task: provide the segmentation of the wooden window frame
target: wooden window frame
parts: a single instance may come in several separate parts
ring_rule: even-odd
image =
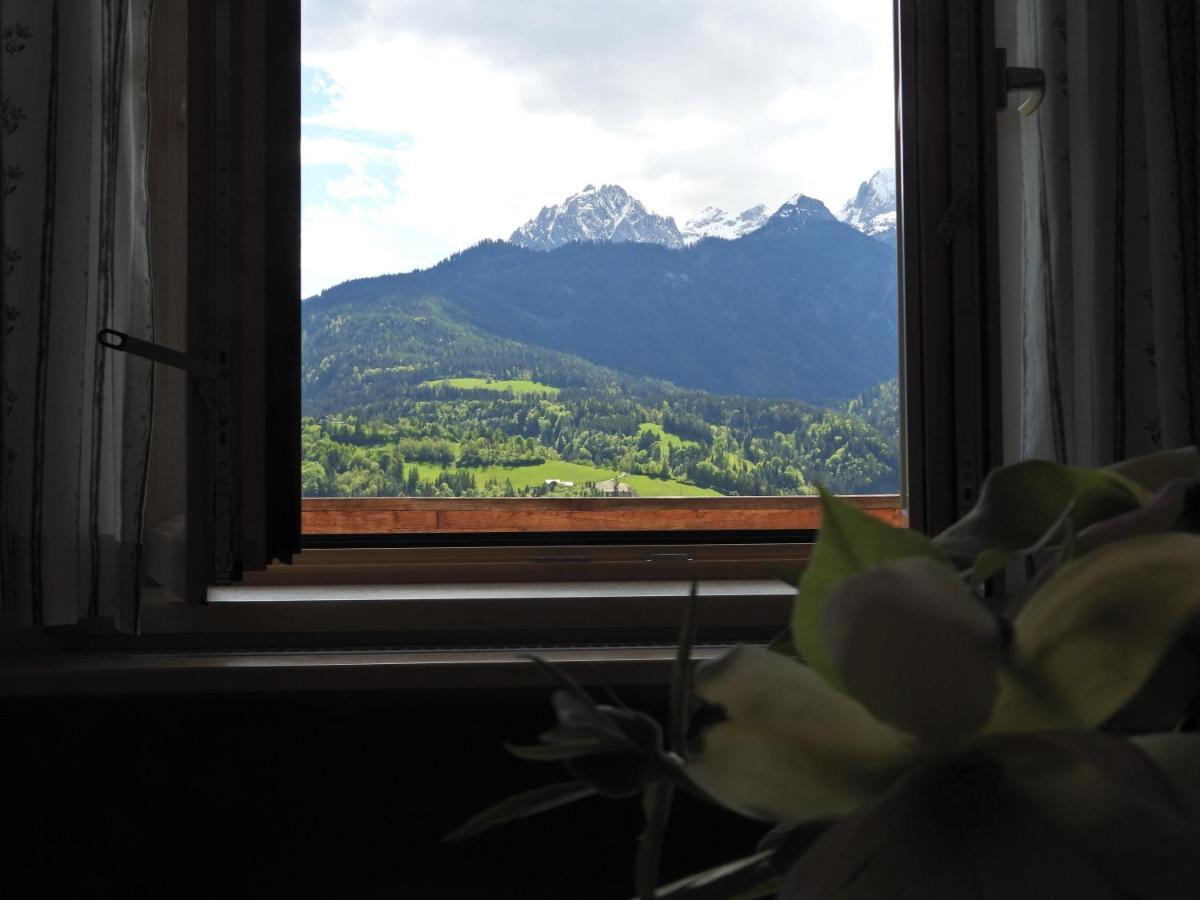
[[[183,561],[182,592],[191,603],[203,603],[212,581],[238,581],[261,588],[332,583],[573,581],[764,577],[804,567],[818,523],[814,498],[527,500],[307,500],[302,508],[299,495],[299,379],[275,377],[299,370],[299,148],[299,3],[238,4],[230,0],[187,0],[187,350],[191,354],[228,363],[222,397],[230,414],[224,423],[193,389],[187,398],[186,526],[166,554]],[[903,493],[898,497],[857,498],[853,502],[890,521],[935,532],[962,513],[988,466],[998,459],[998,337],[995,280],[994,70],[990,62],[993,4],[961,0],[895,0],[901,376]],[[443,547],[412,539],[403,547],[372,546],[389,538],[381,521],[432,514],[435,530],[454,532]],[[452,525],[460,511],[493,517],[500,508],[538,524],[536,534],[497,527],[486,534]],[[339,531],[348,547],[322,547],[349,505],[361,511],[357,532]],[[534,629],[549,607],[535,602],[511,605],[512,621]],[[584,532],[563,533],[546,524],[547,517],[586,522]],[[947,227],[947,212],[958,195],[966,194],[966,213]],[[575,607],[583,622],[607,601],[599,599]],[[302,554],[298,537],[305,520],[314,530]],[[276,603],[282,630],[292,614]]]

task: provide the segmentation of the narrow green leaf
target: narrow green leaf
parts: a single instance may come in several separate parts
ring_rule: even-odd
[[[1195,445],[1141,456],[1126,460],[1109,467],[1106,471],[1129,480],[1151,494],[1160,490],[1171,481],[1182,479],[1192,480],[1200,478],[1200,450]]]
[[[552,784],[513,796],[481,812],[442,839],[447,842],[462,840],[515,820],[553,809],[596,794],[595,789],[578,781]]]
[[[552,693],[551,700],[560,728],[578,731],[585,731],[598,735],[603,735],[622,742],[626,741],[625,732],[613,721],[613,717],[605,712],[614,707],[606,707],[596,704],[589,699],[584,701],[574,694],[562,689],[557,689]]]
[[[1105,544],[1142,535],[1158,534],[1176,530],[1187,531],[1195,529],[1188,513],[1189,503],[1189,494],[1197,490],[1197,481],[1181,480],[1169,482],[1161,488],[1139,508],[1092,525],[1078,534],[1078,549],[1081,554],[1089,552]]]
[[[980,553],[976,558],[973,565],[969,571],[969,589],[973,591],[979,588],[995,575],[1006,567],[1013,556],[1012,552],[996,548],[991,548]]]
[[[686,755],[687,733],[689,710],[691,652],[697,635],[699,598],[698,593],[698,582],[693,582],[680,631],[677,649],[672,671],[670,700],[668,714],[668,730],[667,749],[684,759]]]
[[[829,591],[841,581],[879,563],[921,555],[945,562],[943,554],[928,538],[915,531],[893,527],[858,510],[821,488],[822,526],[808,566],[804,574],[793,609],[791,624],[792,639],[802,658],[817,672],[835,685],[839,684],[828,657],[821,633],[822,611]]]
[[[596,705],[594,700],[582,686],[561,669],[535,654],[519,654],[536,664],[550,675],[553,680],[557,682],[562,689],[578,698],[582,702],[592,706]]]
[[[1069,517],[1063,522],[1062,534],[1055,562],[1055,569],[1062,567],[1074,560],[1078,555],[1076,531],[1073,518]]]
[[[1138,691],[1182,629],[1200,610],[1200,536],[1172,533],[1126,540],[1104,546],[1064,567],[1034,594],[1014,622],[1015,651],[1009,667],[1002,673],[1000,694],[987,731],[1000,732],[1093,727],[1108,718]]]
[[[623,747],[620,752],[581,755],[564,761],[566,768],[577,779],[593,786],[604,796],[619,798],[635,795],[651,782],[666,777],[674,777],[678,771],[678,761],[664,754],[662,730],[658,722],[644,713],[607,706],[597,706],[594,712],[604,720],[604,730],[598,733]]]
[[[688,876],[660,889],[654,896],[674,900],[757,900],[775,895],[782,883],[783,878],[771,864],[772,851],[766,851],[714,867],[705,871]]]
[[[1071,498],[1059,515],[1036,542],[1029,546],[1017,549],[989,548],[978,555],[970,572],[970,585],[972,589],[980,586],[1003,568],[1014,558],[1037,555],[1057,541],[1062,541],[1069,529],[1073,535],[1073,519],[1077,498]]]
[[[505,744],[505,748],[515,757],[531,761],[560,761],[589,755],[622,752],[628,750],[623,744],[600,737],[589,738],[533,745],[519,745]]]
[[[1035,545],[1063,514],[1068,505],[1075,503],[1070,516],[1077,529],[1136,508],[1141,500],[1140,492],[1123,477],[1105,470],[1074,468],[1042,460],[1028,460],[993,470],[986,478],[976,505],[967,515],[937,536],[933,542],[945,553],[958,560],[970,561],[991,548],[1015,551]]]

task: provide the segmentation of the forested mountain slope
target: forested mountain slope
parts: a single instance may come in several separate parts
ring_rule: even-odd
[[[837,221],[819,202],[798,196],[780,209],[763,227],[736,240],[707,239],[680,249],[637,243],[572,243],[547,252],[487,241],[424,271],[347,282],[304,302],[306,369],[409,365],[411,352],[430,345],[420,332],[435,341],[484,335],[528,345],[531,362],[543,350],[559,351],[614,370],[714,392],[799,399],[820,404],[844,401],[897,372],[895,250]],[[333,386],[329,379],[311,379],[305,402],[323,406],[322,392]]]

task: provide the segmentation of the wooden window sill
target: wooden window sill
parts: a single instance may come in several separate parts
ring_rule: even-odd
[[[543,498],[524,498],[303,498],[301,508],[302,532],[307,535],[457,535],[482,533],[623,532],[683,532],[764,530],[803,531],[820,528],[820,500],[815,497]],[[907,517],[898,495],[860,495],[841,498],[869,514],[899,527],[907,527]]]

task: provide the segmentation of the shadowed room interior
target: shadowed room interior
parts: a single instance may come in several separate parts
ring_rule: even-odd
[[[139,683],[135,674],[104,682],[104,662],[129,653],[202,658],[203,641],[137,645],[136,627],[158,614],[119,589],[143,566],[142,489],[156,478],[181,495],[195,489],[193,468],[146,470],[150,412],[189,439],[182,415],[162,398],[182,396],[184,381],[154,383],[148,369],[115,362],[99,375],[91,336],[97,323],[151,336],[162,312],[135,305],[150,279],[150,262],[117,238],[116,294],[84,288],[87,322],[64,325],[75,288],[65,275],[46,292],[47,275],[84,265],[102,233],[137,232],[140,195],[114,186],[112,220],[46,249],[41,237],[52,230],[10,165],[23,135],[8,94],[44,99],[43,125],[100,99],[65,62],[63,80],[16,83],[26,39],[14,25],[36,19],[35,34],[61,29],[64,56],[91,48],[98,71],[128,49],[72,21],[73,3],[4,2],[5,197],[3,237],[23,252],[6,256],[4,386],[13,393],[0,441],[5,449],[3,622],[0,633],[0,794],[5,820],[0,856],[0,892],[13,897],[215,897],[608,898],[633,896],[633,861],[644,820],[640,800],[591,799],[455,844],[441,838],[490,803],[559,778],[556,767],[511,758],[502,743],[529,743],[554,723],[549,686],[528,677],[498,686],[476,672],[473,683],[414,688],[370,676],[354,687],[284,674]],[[1200,20],[1191,1],[995,0],[995,25],[973,33],[1008,48],[1008,65],[1043,69],[1047,81],[1040,111],[1020,117],[1013,102],[994,116],[991,209],[995,256],[973,261],[991,281],[990,356],[930,374],[922,436],[931,446],[921,487],[928,531],[969,507],[987,466],[1034,457],[1094,467],[1146,452],[1200,443],[1200,337],[1196,51]],[[769,827],[680,794],[663,847],[662,883],[751,852]],[[285,650],[374,651],[359,632],[351,637],[281,636],[222,651],[231,671],[242,653],[264,670]],[[668,693],[664,665],[615,689],[623,701],[662,716]],[[103,84],[113,94],[131,92],[101,125],[106,140],[69,149],[100,158],[139,95],[135,83]],[[54,393],[76,375],[96,390],[108,424],[68,413],[72,395]],[[131,41],[175,0],[120,0]],[[75,369],[48,367],[35,350],[61,337],[88,350]],[[55,472],[85,470],[95,449],[93,494],[54,495]],[[925,253],[952,215],[910,209],[901,226],[921,225]],[[54,653],[82,648],[100,665],[52,674]],[[941,319],[920,332],[953,344],[952,276]],[[275,513],[259,511],[265,540],[252,551],[270,562]],[[155,284],[186,289],[189,276],[180,269],[153,272]],[[959,37],[942,16],[938,47],[950,59]],[[22,406],[35,383],[50,400],[51,414]],[[81,168],[64,161],[57,187],[65,196]],[[102,620],[115,643],[96,645],[86,628]],[[195,561],[181,544],[178,569],[194,582]],[[91,577],[71,577],[81,554],[89,554]],[[954,383],[953,371],[979,372],[979,384]],[[188,0],[191,8],[226,8],[222,0]],[[597,687],[606,679],[582,666],[575,672]],[[33,433],[44,456],[30,463]],[[941,6],[898,0],[897,9]],[[147,164],[143,144],[128,167]],[[46,497],[46,520],[29,521]],[[942,409],[962,428],[934,420]]]

